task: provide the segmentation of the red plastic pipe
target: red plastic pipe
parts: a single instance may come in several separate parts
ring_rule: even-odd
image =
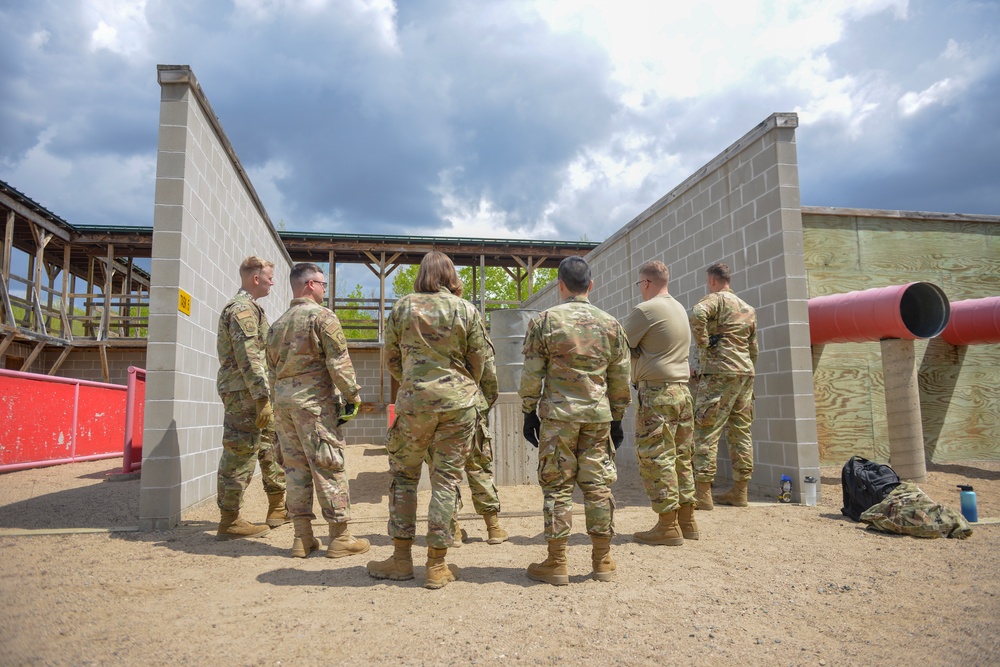
[[[850,342],[872,342],[887,339],[906,339],[910,340],[934,337],[943,331],[949,320],[950,306],[947,297],[940,287],[928,282],[915,282],[907,284],[811,298],[808,303],[811,344],[820,344]]]
[[[1000,343],[1000,297],[988,297],[986,298],[965,300],[951,303],[951,315],[948,325],[941,334],[942,339],[955,346],[979,344]]]

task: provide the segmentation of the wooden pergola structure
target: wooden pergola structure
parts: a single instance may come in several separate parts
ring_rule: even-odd
[[[32,349],[15,370],[28,370],[46,348],[58,348],[61,352],[46,372],[54,376],[74,350],[98,348],[106,382],[108,377],[107,353],[109,349],[146,349],[150,278],[146,268],[152,255],[152,227],[72,225],[0,180],[0,220],[5,221],[0,270],[0,357],[14,341],[26,344]],[[372,338],[350,343],[359,347],[381,347],[386,314],[393,301],[387,296],[386,279],[400,266],[418,264],[425,253],[434,249],[447,254],[457,266],[473,268],[473,295],[469,295],[485,319],[488,312],[498,308],[515,307],[533,292],[536,269],[555,268],[564,257],[588,254],[598,243],[581,242],[313,233],[283,231],[279,234],[293,262],[308,261],[329,266],[328,306],[335,311],[360,310],[371,313]],[[378,296],[370,299],[336,298],[337,264],[362,264],[378,278]],[[485,299],[487,267],[501,267],[516,285],[516,302]]]
[[[152,230],[148,228],[73,226],[4,182],[0,181],[0,218],[3,222],[4,238],[0,260],[0,356],[15,342],[25,343],[31,350],[15,370],[26,371],[48,347],[62,350],[46,372],[55,376],[66,359],[76,350],[96,348],[99,352],[105,380],[109,377],[107,354],[109,349],[145,349],[148,323],[149,272],[135,263],[135,259],[151,257]]]
[[[457,267],[471,267],[473,293],[467,296],[476,304],[485,321],[488,312],[500,308],[515,307],[533,293],[535,270],[542,268],[557,268],[563,258],[575,255],[585,255],[599,244],[591,242],[542,241],[514,239],[491,239],[313,233],[301,232],[279,232],[280,237],[293,261],[326,264],[330,267],[330,285],[327,306],[336,311],[348,308],[370,311],[377,324],[377,335],[372,342],[382,342],[385,314],[391,307],[391,301],[387,297],[386,280],[398,267],[417,264],[428,251],[437,250],[449,256]],[[366,266],[379,281],[378,297],[373,299],[336,298],[336,268],[338,264],[360,264]],[[516,300],[510,301],[485,299],[487,267],[500,267],[512,279],[516,288]]]

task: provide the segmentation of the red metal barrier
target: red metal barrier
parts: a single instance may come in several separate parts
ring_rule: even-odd
[[[941,333],[948,322],[950,310],[949,302],[942,289],[932,283],[914,282],[909,284],[811,298],[808,303],[811,344],[820,344],[850,342],[871,342],[887,339],[899,339],[910,340],[934,337]]]
[[[944,340],[953,345],[964,345],[1000,343],[1000,297],[988,297],[980,299],[973,299],[951,303],[951,317],[947,326],[940,335]]]
[[[144,422],[145,384],[145,370],[130,365],[128,372],[125,425],[124,432],[125,436],[122,473],[127,474],[140,469],[142,464],[142,453]]]
[[[124,429],[126,397],[126,387],[118,385],[4,370],[0,370],[0,472],[72,462],[116,457],[121,455],[121,434]]]

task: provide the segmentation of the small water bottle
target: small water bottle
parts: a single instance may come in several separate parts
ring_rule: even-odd
[[[792,499],[791,489],[792,487],[791,477],[783,473],[781,480],[779,490],[779,497],[778,495],[779,502],[786,503],[790,503]]]
[[[978,522],[978,512],[976,494],[971,485],[958,485],[960,492],[960,499],[961,513],[966,520],[973,523]]]
[[[815,506],[817,501],[817,490],[816,486],[817,480],[814,476],[806,476],[804,479],[804,487],[803,500],[805,505],[811,507]]]

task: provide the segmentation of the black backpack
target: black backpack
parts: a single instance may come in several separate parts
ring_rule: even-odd
[[[881,502],[902,481],[889,465],[879,464],[858,456],[852,456],[842,469],[843,506],[841,510],[842,514],[856,521],[860,521],[860,515],[869,508]]]

